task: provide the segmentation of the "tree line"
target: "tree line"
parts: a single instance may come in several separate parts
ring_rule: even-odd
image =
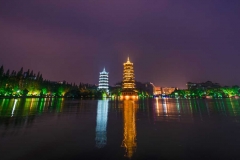
[[[5,72],[3,64],[0,68],[0,95],[1,97],[12,96],[55,96],[74,97],[78,98],[83,97],[83,98],[92,97],[92,98],[97,97],[101,97],[103,93],[103,91],[97,89],[97,86],[95,85],[90,84],[86,83],[81,83],[78,85],[66,82],[67,81],[57,82],[51,81],[43,78],[42,74],[40,72],[36,73],[32,70],[23,71],[23,67],[18,71],[12,70],[11,72],[8,68]]]
[[[201,88],[191,89],[175,90],[170,96],[174,97],[187,98],[208,98],[206,97],[215,98],[224,98],[237,96],[238,98],[240,95],[240,87],[236,85],[235,85],[231,87],[227,86],[214,88]]]

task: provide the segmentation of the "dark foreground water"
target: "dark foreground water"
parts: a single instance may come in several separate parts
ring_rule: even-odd
[[[135,101],[129,100],[122,101],[106,100],[78,100],[56,99],[0,99],[0,160],[11,159],[40,159],[77,159],[81,160],[102,159],[116,160],[121,159],[144,159],[148,160],[163,159],[187,159],[191,160],[200,159],[240,159],[240,100],[236,99],[217,99],[213,100],[185,99],[148,99]]]

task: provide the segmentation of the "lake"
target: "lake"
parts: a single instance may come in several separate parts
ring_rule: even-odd
[[[150,99],[128,100],[80,100],[57,98],[26,98],[24,99],[0,99],[0,160],[10,159],[72,159],[84,159],[89,160],[93,159],[104,160],[138,159],[142,160],[171,159],[185,159],[189,160],[202,159],[240,159],[240,99]]]

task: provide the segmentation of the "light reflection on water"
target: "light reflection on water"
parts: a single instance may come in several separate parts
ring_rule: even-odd
[[[132,100],[124,100],[123,103],[123,116],[124,130],[123,134],[124,140],[123,138],[122,146],[126,149],[126,153],[125,156],[129,158],[131,158],[136,149],[137,145],[136,138],[137,134],[136,129],[136,111],[138,108],[136,101]]]
[[[97,122],[96,127],[96,139],[95,137],[96,142],[96,146],[97,148],[101,148],[105,146],[107,142],[107,129],[108,113],[108,100],[98,100],[97,113],[96,124]]]
[[[63,105],[64,99],[60,98],[60,99],[40,98],[27,98],[25,99],[0,99],[0,105],[1,103],[0,110],[0,128],[2,124],[3,125],[7,128],[11,127],[20,126],[22,125],[26,127],[26,124],[32,124],[37,115],[38,116],[42,115],[45,112],[52,112],[53,110],[57,113],[61,112]]]
[[[155,121],[183,122],[192,123],[199,121],[206,121],[212,118],[212,119],[217,118],[221,118],[223,119],[227,117],[236,122],[239,122],[240,110],[240,106],[239,101],[240,100],[231,98],[227,99],[160,99],[156,98],[154,102],[153,116]]]
[[[239,124],[240,116],[240,106],[239,99],[153,99],[125,100],[121,101],[111,100],[75,100],[47,98],[27,98],[25,99],[0,99],[0,143],[3,144],[0,148],[0,152],[5,150],[2,155],[2,159],[8,159],[11,154],[6,150],[14,150],[20,144],[24,144],[28,141],[29,146],[21,145],[22,149],[19,152],[13,159],[21,155],[30,154],[29,144],[34,149],[38,150],[39,144],[44,146],[51,142],[56,151],[52,154],[46,154],[51,158],[58,159],[60,155],[72,155],[73,160],[77,156],[82,157],[82,155],[95,158],[104,157],[101,152],[107,153],[110,157],[105,159],[138,159],[142,156],[149,159],[158,159],[163,156],[167,159],[177,158],[172,154],[167,154],[175,147],[175,155],[181,158],[188,159],[192,159],[197,158],[187,150],[183,152],[183,148],[193,150],[192,153],[207,155],[203,152],[197,152],[199,148],[198,144],[202,144],[203,151],[207,150],[212,152],[216,151],[224,154],[213,154],[211,158],[217,158],[228,154],[224,152],[228,143],[228,152],[232,152],[233,159],[239,154],[232,148],[240,149],[240,147],[237,147],[240,142],[238,135],[240,132]],[[59,146],[66,146],[69,150],[62,148],[56,147],[55,143],[59,143]],[[37,137],[41,137],[42,142],[37,143],[34,141]],[[206,141],[201,137],[208,137],[212,137]],[[216,133],[219,137],[213,137]],[[213,147],[210,151],[208,146]],[[49,136],[55,137],[50,139]]]

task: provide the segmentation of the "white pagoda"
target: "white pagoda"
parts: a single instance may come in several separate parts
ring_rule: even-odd
[[[99,80],[99,84],[98,89],[101,89],[107,91],[105,92],[109,92],[109,87],[108,76],[108,72],[106,72],[105,67],[101,73],[100,71]]]

